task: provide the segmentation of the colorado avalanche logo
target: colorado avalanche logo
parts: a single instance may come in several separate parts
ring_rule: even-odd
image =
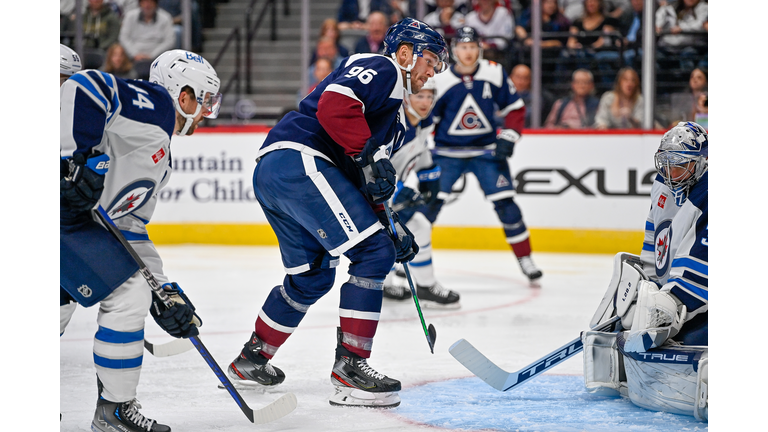
[[[106,210],[111,219],[117,219],[133,212],[140,208],[148,202],[155,190],[156,184],[149,180],[140,180],[128,185],[116,195],[115,199],[110,204]]]
[[[661,278],[667,273],[670,264],[669,253],[670,243],[672,238],[671,221],[668,220],[661,223],[656,230],[654,238],[655,258],[656,275]]]
[[[466,111],[461,118],[461,127],[464,129],[474,129],[480,126],[480,121],[473,107],[469,107]]]

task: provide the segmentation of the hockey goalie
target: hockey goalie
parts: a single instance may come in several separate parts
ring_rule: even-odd
[[[616,316],[620,317],[623,330],[617,333],[590,331],[582,333],[584,349],[584,377],[587,390],[597,394],[626,396],[635,404],[646,409],[693,416],[702,421],[708,421],[708,234],[707,184],[708,133],[696,123],[682,121],[664,135],[654,159],[658,174],[653,184],[651,207],[646,223],[644,244],[640,256],[624,253],[615,255],[613,276],[606,293],[590,324],[592,328]]]

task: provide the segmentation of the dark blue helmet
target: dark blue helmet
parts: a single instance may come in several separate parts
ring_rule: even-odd
[[[384,49],[383,54],[389,56],[396,52],[400,44],[405,43],[409,43],[413,45],[413,54],[422,57],[423,50],[429,51],[436,55],[441,63],[440,70],[436,70],[437,73],[444,69],[444,65],[448,58],[447,45],[442,35],[423,22],[412,18],[405,18],[389,28],[384,39]]]
[[[458,29],[455,36],[453,40],[454,43],[469,42],[474,42],[479,44],[480,40],[478,35],[475,29],[469,26],[465,26]]]

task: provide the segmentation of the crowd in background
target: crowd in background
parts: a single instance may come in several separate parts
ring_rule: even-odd
[[[640,128],[644,121],[643,98],[641,93],[643,0],[541,0],[542,34],[542,111],[540,115],[542,126],[550,128],[595,129]],[[656,60],[657,112],[653,122],[656,127],[665,128],[684,120],[707,121],[707,58],[708,4],[706,0],[656,0],[655,29],[657,36]],[[469,25],[483,37],[483,57],[503,65],[529,107],[525,126],[531,126],[530,72],[532,39],[531,0],[427,0],[424,21],[440,31],[450,41],[458,27]],[[416,0],[342,0],[336,19],[327,19],[320,34],[333,33],[339,54],[343,49],[350,53],[379,52],[386,27],[405,16],[414,16],[417,5]],[[339,37],[349,30],[367,30],[354,46],[340,44]],[[311,75],[310,81],[323,78]]]
[[[644,123],[643,98],[641,94],[643,0],[541,0],[542,34],[542,66],[541,125],[549,128],[596,129],[637,128]],[[82,20],[84,52],[80,53],[86,68],[99,69],[123,78],[148,78],[150,62],[162,51],[182,47],[181,0],[85,0]],[[654,125],[663,129],[685,119],[707,124],[707,58],[708,4],[706,0],[656,0],[655,29],[657,36],[656,59],[656,114]],[[532,21],[531,0],[427,0],[424,21],[443,33],[449,42],[459,27],[470,25],[482,36],[483,57],[503,65],[528,106],[526,126],[531,126],[531,73]],[[416,15],[417,0],[339,0],[338,15],[325,20],[319,30],[307,75],[311,89],[350,54],[381,52],[387,27],[405,17]],[[203,28],[214,27],[217,0],[192,0],[192,51],[202,52]],[[75,0],[61,0],[61,43],[74,47]]]

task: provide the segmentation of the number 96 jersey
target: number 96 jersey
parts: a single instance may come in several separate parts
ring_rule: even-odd
[[[92,149],[100,151],[109,156],[109,166],[105,179],[104,191],[99,203],[121,229],[137,228],[141,231],[152,216],[159,191],[169,180],[171,171],[170,160],[170,142],[175,124],[176,111],[171,96],[162,86],[139,80],[124,80],[100,71],[86,70],[74,75],[60,87],[60,157],[67,158],[76,153],[90,154]],[[127,214],[136,217],[121,220]]]

